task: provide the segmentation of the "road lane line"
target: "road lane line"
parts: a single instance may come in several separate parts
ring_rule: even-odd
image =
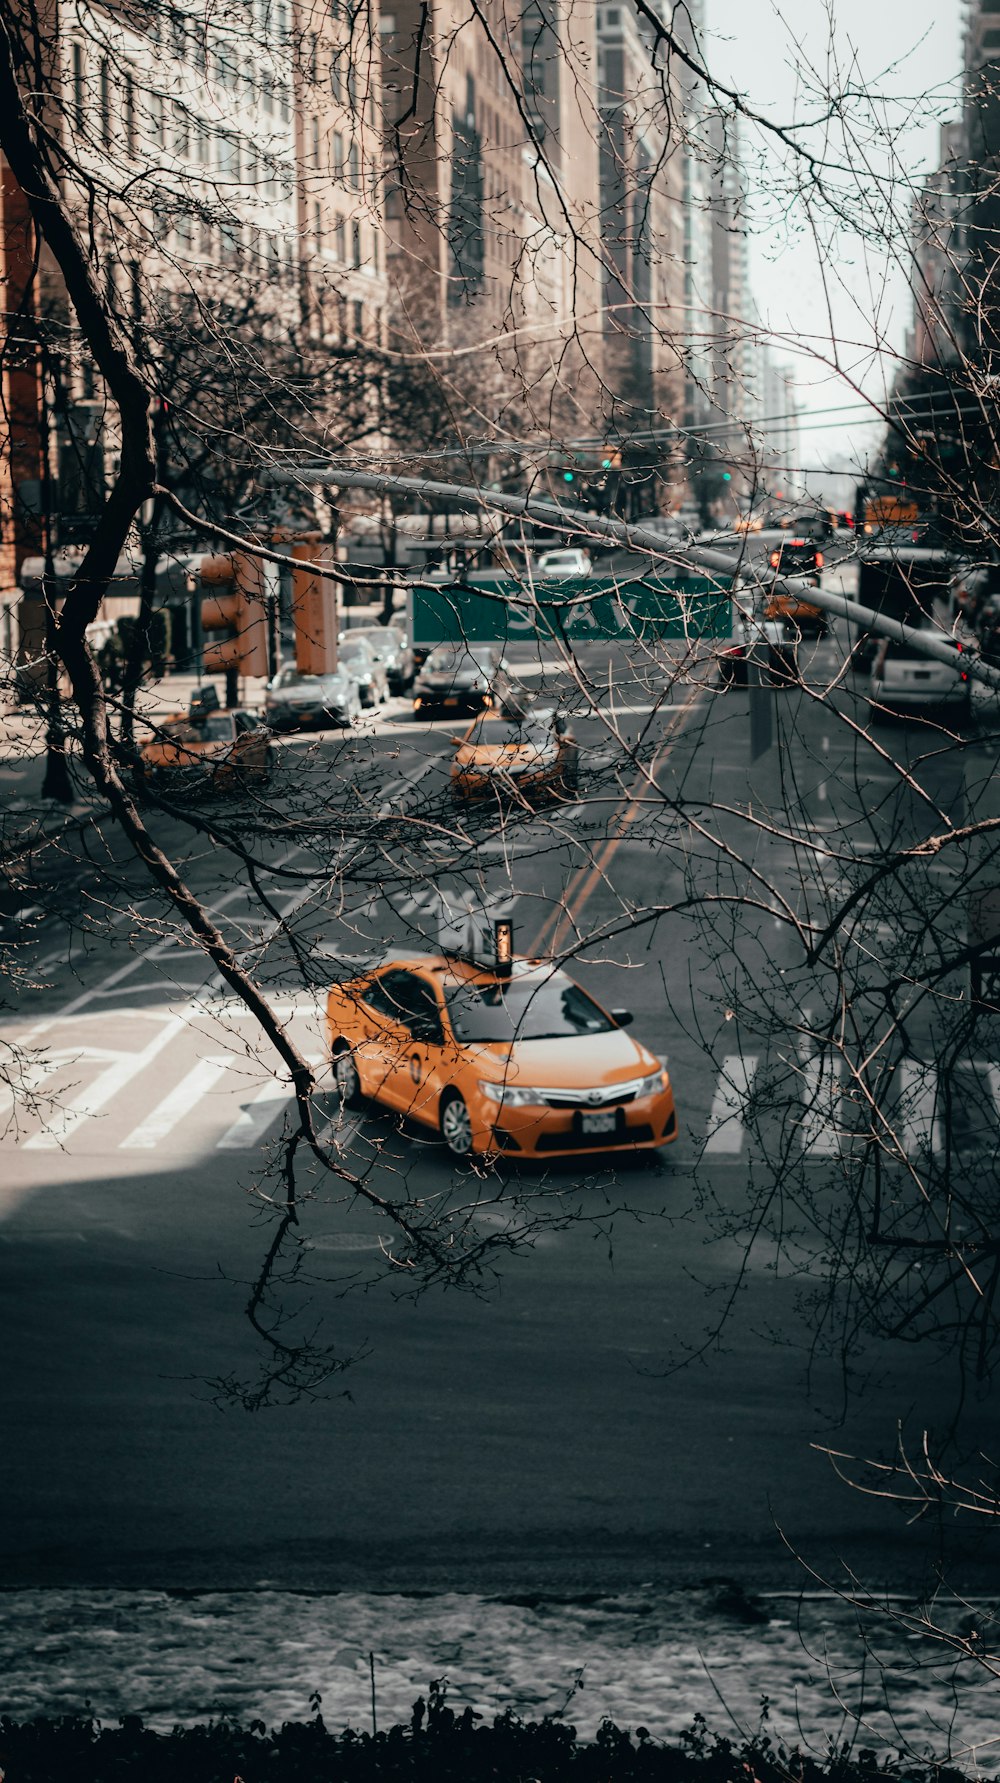
[[[704,1148],[705,1154],[736,1156],[741,1152],[745,1135],[744,1113],[760,1061],[758,1055],[725,1055],[709,1115],[709,1135]]]
[[[650,791],[650,782],[659,766],[684,730],[688,716],[703,704],[699,693],[695,693],[681,706],[673,710],[670,716],[670,731],[657,748],[648,771],[637,777],[630,792],[630,801],[619,823],[619,833],[604,844],[593,862],[585,862],[570,880],[561,903],[556,905],[542,924],[529,951],[529,957],[539,957],[544,946],[557,955],[574,927],[576,917],[581,916],[598,882],[604,878],[609,864],[628,830],[642,813]]]
[[[155,1149],[184,1118],[201,1099],[214,1088],[236,1058],[235,1054],[222,1054],[201,1059],[173,1089],[120,1144],[120,1150]]]

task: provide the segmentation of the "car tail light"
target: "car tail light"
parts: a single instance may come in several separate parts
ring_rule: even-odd
[[[779,567],[780,561],[780,551],[775,550],[770,553],[770,566],[776,569]]]
[[[815,555],[815,567],[821,570],[824,566],[824,554],[818,550]]]
[[[801,548],[806,546],[809,542],[805,538],[793,537],[788,542],[790,547],[794,548],[797,547]]]

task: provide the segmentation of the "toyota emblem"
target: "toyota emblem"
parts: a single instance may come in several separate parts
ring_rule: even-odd
[[[587,1099],[590,1104],[595,1105],[603,1101],[604,1095],[601,1090],[593,1090],[588,1092]]]

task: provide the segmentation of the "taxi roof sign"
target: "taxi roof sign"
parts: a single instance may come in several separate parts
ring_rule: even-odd
[[[479,899],[472,890],[464,892],[455,902],[450,902],[447,893],[441,891],[438,933],[442,953],[508,976],[513,965],[513,898],[504,894]]]

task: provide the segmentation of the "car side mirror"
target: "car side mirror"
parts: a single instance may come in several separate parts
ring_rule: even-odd
[[[618,1028],[625,1028],[631,1025],[634,1020],[634,1016],[632,1012],[623,1008],[613,1008],[610,1012],[613,1020],[616,1024]]]
[[[553,728],[557,736],[563,736],[567,733],[568,727],[568,720],[565,715],[559,714],[554,718]]]

